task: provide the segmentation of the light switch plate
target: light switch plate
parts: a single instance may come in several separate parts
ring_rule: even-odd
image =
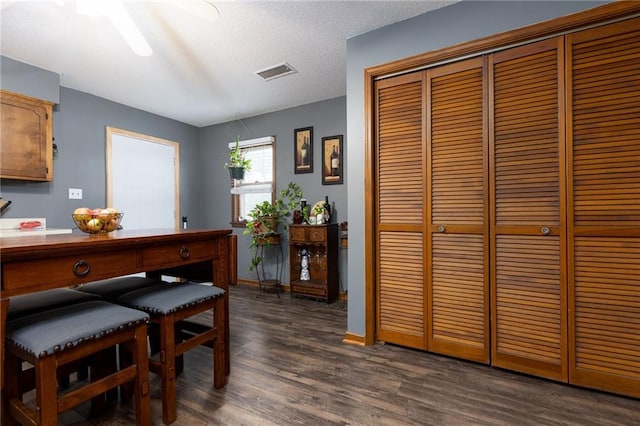
[[[69,194],[68,198],[71,199],[81,199],[83,198],[82,193],[82,189],[74,188],[69,188]]]

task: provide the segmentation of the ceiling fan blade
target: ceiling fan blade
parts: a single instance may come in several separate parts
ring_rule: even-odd
[[[210,0],[186,0],[178,1],[164,0],[164,2],[169,4],[173,7],[178,8],[196,17],[210,21],[214,21],[218,19],[220,15],[216,6]]]
[[[131,17],[120,1],[113,0],[108,2],[109,5],[106,13],[108,18],[134,52],[141,56],[150,56],[153,52],[151,48]]]

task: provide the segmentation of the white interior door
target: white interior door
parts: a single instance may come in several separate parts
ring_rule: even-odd
[[[107,127],[107,153],[107,205],[125,213],[121,224],[124,229],[148,229],[177,228],[179,224],[179,169],[179,143],[115,128]]]

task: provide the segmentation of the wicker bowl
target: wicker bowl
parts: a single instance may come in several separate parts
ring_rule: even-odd
[[[106,213],[93,214],[72,214],[72,218],[78,229],[85,233],[94,234],[111,232],[119,228],[124,213],[120,212],[116,213]]]

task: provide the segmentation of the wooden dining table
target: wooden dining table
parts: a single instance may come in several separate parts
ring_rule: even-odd
[[[7,311],[10,303],[10,297],[61,287],[71,287],[92,281],[139,273],[156,278],[168,276],[203,282],[210,282],[225,290],[224,340],[225,354],[225,384],[230,373],[229,339],[228,291],[230,272],[229,265],[236,253],[230,253],[232,230],[188,229],[159,229],[155,230],[118,230],[111,233],[46,235],[0,238],[1,285],[0,294],[0,355],[4,356],[4,344]],[[4,387],[4,374],[0,386]]]

